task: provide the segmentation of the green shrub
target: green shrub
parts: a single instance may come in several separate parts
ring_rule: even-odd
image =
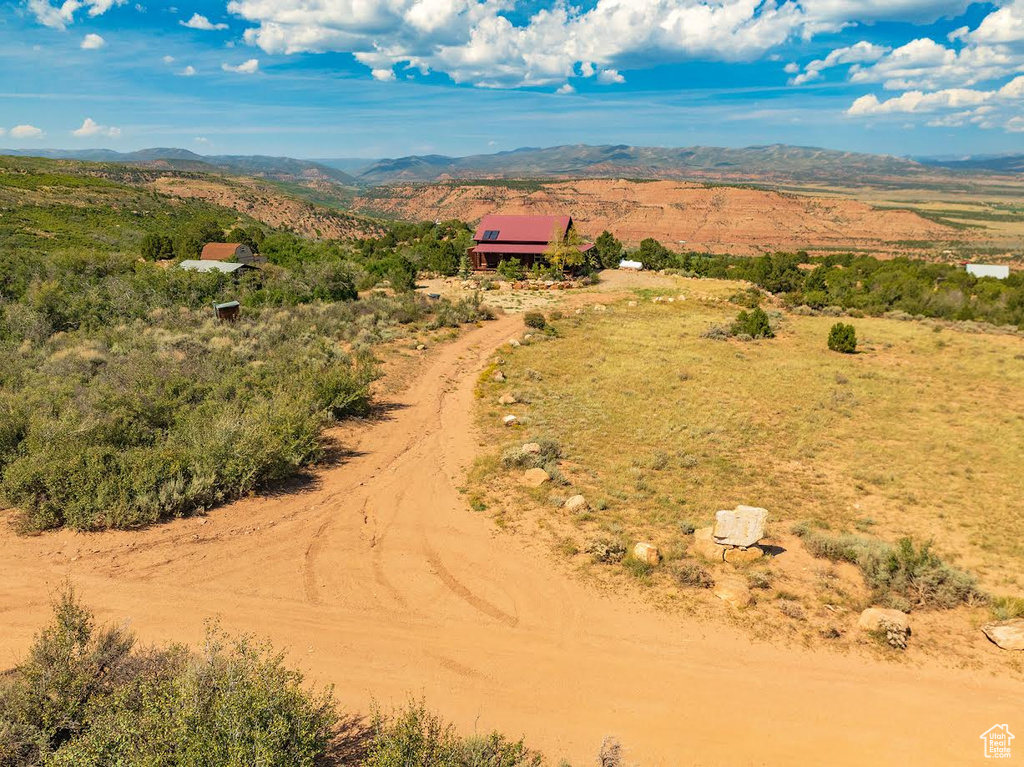
[[[844,561],[858,565],[876,601],[905,611],[915,608],[950,609],[961,604],[984,600],[984,596],[976,587],[976,580],[970,575],[949,566],[932,551],[929,542],[917,548],[910,538],[902,538],[893,546],[881,541],[846,534],[835,536],[814,530],[807,526],[794,527],[794,533],[800,535],[808,551],[814,556],[835,562]]]
[[[620,562],[625,558],[627,549],[623,543],[607,538],[600,538],[589,542],[586,548],[587,553],[589,553],[595,563],[612,564]]]
[[[714,578],[708,570],[699,564],[694,562],[685,562],[680,564],[675,573],[676,579],[679,584],[685,587],[706,589],[713,588],[715,584]]]
[[[514,258],[510,259],[505,259],[501,260],[496,268],[497,274],[507,281],[517,281],[523,279],[525,271],[519,259]]]
[[[753,308],[750,312],[740,311],[730,330],[733,336],[745,335],[753,339],[775,337],[768,316],[762,308]]]
[[[375,711],[371,725],[371,738],[363,767],[409,767],[416,765],[435,767],[539,767],[542,763],[541,755],[527,748],[522,740],[512,741],[495,732],[485,736],[459,737],[453,726],[428,710],[422,701],[408,703],[404,709],[388,715]]]
[[[436,329],[446,327],[455,328],[467,323],[494,319],[494,313],[489,307],[482,305],[479,293],[474,293],[472,297],[463,298],[453,302],[442,298],[434,307],[434,317],[428,324],[428,329]]]
[[[830,350],[841,353],[851,354],[855,353],[857,345],[857,341],[855,329],[851,324],[835,323],[830,330],[827,343]]]
[[[538,329],[545,329],[547,322],[542,312],[526,312],[524,315],[524,324],[528,327]]]
[[[100,767],[104,765],[180,765],[213,764],[240,767],[255,764],[272,766],[313,765],[326,753],[337,719],[330,693],[312,694],[302,688],[302,675],[284,668],[281,655],[247,639],[230,639],[215,631],[209,632],[203,655],[196,655],[181,647],[135,650],[133,637],[120,629],[97,628],[91,613],[78,602],[70,588],[64,588],[54,606],[54,622],[38,634],[25,662],[0,681],[0,765],[46,764],[63,767]]]
[[[1011,620],[1020,618],[1024,618],[1024,597],[1001,596],[990,598],[990,607],[993,617],[997,620]]]
[[[501,463],[505,469],[525,469],[541,467],[548,469],[557,468],[557,463],[563,454],[559,445],[555,440],[543,439],[537,442],[540,448],[539,452],[530,452],[524,451],[521,445],[514,445],[510,447],[502,454]]]

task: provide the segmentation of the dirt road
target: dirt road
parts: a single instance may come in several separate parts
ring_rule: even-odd
[[[183,520],[141,532],[86,535],[63,532],[28,539],[0,531],[0,667],[14,664],[48,614],[49,593],[68,575],[104,620],[129,620],[142,639],[199,641],[204,617],[220,616],[224,628],[267,635],[316,681],[333,683],[343,704],[364,711],[371,698],[387,703],[418,694],[465,730],[497,728],[527,738],[552,758],[568,757],[575,765],[590,765],[603,735],[614,734],[625,744],[630,762],[646,765],[781,764],[968,764],[983,761],[980,734],[998,722],[1024,732],[1024,695],[1018,683],[978,672],[907,666],[752,642],[736,630],[687,622],[617,596],[600,595],[561,575],[546,553],[497,529],[489,519],[470,510],[458,489],[465,469],[480,448],[471,429],[474,381],[490,352],[521,327],[521,319],[507,316],[436,350],[415,384],[401,396],[384,420],[345,432],[353,454],[298,492],[243,501],[214,511],[206,520]]]

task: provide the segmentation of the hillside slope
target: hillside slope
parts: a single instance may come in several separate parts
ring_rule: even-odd
[[[228,177],[222,174],[140,167],[132,165],[32,158],[0,157],[0,243],[49,247],[85,247],[102,250],[135,249],[145,233],[169,234],[197,218],[212,218],[227,227],[235,223],[259,222],[275,228],[286,227],[311,238],[343,238],[371,236],[384,231],[379,222],[332,208],[312,204],[282,190],[272,182],[244,177]]]
[[[456,218],[475,222],[487,213],[550,214],[571,211],[580,229],[592,236],[607,229],[631,246],[650,236],[671,248],[746,255],[779,250],[859,250],[886,255],[919,251],[929,244],[966,240],[972,233],[947,227],[906,210],[881,210],[864,203],[846,199],[810,197],[752,188],[703,185],[671,181],[642,182],[599,180],[585,180],[568,182],[409,185],[378,188],[354,201],[353,208],[364,213],[415,220]]]

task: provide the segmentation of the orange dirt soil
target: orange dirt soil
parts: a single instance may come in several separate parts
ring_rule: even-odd
[[[606,229],[633,247],[646,237],[652,237],[671,248],[739,255],[752,255],[780,250],[861,250],[878,255],[920,254],[922,248],[907,245],[911,242],[951,243],[977,237],[973,233],[944,226],[906,210],[880,210],[859,201],[829,197],[814,197],[743,187],[712,187],[676,181],[633,182],[624,180],[582,180],[541,184],[540,188],[491,185],[417,185],[386,187],[375,190],[373,196],[355,198],[352,209],[366,214],[391,216],[408,220],[458,219],[476,222],[487,213],[528,214],[554,214],[570,210],[579,229],[592,237]]]
[[[216,181],[178,176],[160,176],[149,185],[158,192],[179,198],[198,199],[243,213],[267,225],[277,228],[290,228],[306,237],[337,239],[376,236],[384,233],[383,227],[375,222],[320,206],[316,206],[278,193],[254,180],[241,178],[231,181]]]
[[[473,512],[458,489],[478,448],[472,429],[475,381],[492,351],[523,327],[521,317],[505,316],[427,353],[420,373],[380,421],[348,427],[340,434],[351,451],[342,463],[322,469],[310,485],[217,508],[206,518],[180,520],[141,531],[82,534],[64,531],[26,538],[0,529],[0,667],[16,664],[49,616],[49,598],[66,577],[104,621],[128,621],[144,641],[199,641],[204,618],[219,616],[225,628],[270,637],[316,683],[333,683],[343,706],[364,712],[373,698],[387,705],[420,695],[465,732],[495,728],[526,738],[550,757],[590,765],[603,735],[614,734],[626,745],[628,762],[647,765],[716,764],[963,764],[982,759],[979,734],[1024,709],[1019,681],[927,663],[916,666],[754,642],[736,628],[673,616],[620,595],[599,593],[562,574],[544,546],[500,530],[486,516]]]

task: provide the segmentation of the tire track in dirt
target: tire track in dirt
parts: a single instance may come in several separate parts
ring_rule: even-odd
[[[519,623],[518,616],[507,613],[484,599],[477,596],[464,585],[445,567],[437,553],[424,539],[423,546],[423,551],[434,575],[445,585],[447,589],[483,614],[511,628],[517,627]]]

